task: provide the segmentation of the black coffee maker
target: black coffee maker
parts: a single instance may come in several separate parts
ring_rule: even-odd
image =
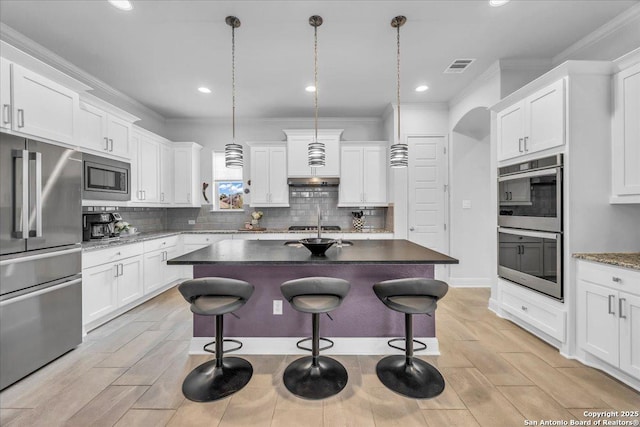
[[[122,220],[121,214],[117,213],[99,213],[83,214],[83,241],[105,239],[119,237],[119,231],[116,231],[115,226],[117,222]]]

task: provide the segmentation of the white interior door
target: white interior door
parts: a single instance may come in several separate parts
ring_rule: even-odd
[[[408,194],[408,239],[413,242],[442,253],[448,253],[447,211],[448,193],[446,186],[448,182],[448,164],[445,152],[446,140],[445,136],[411,136],[406,139],[409,145]],[[440,278],[446,278],[447,274],[446,268],[437,268],[436,275]]]

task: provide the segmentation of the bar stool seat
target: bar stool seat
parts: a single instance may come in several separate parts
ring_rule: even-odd
[[[385,305],[391,309],[405,314],[405,356],[397,355],[388,356],[380,360],[376,367],[377,376],[386,387],[400,394],[414,398],[432,398],[442,393],[445,386],[444,379],[438,370],[430,364],[413,356],[413,346],[414,342],[412,324],[412,315],[417,314],[433,315],[437,307],[437,301],[443,297],[448,291],[447,283],[437,280],[422,278],[407,278],[384,281],[373,285],[374,293]],[[403,339],[393,339],[388,342],[391,347],[400,348],[390,343]],[[417,342],[425,347],[420,349],[426,348],[425,343]]]
[[[204,402],[221,399],[242,389],[249,381],[252,376],[253,369],[250,363],[244,359],[236,357],[224,357],[223,341],[233,341],[241,346],[225,352],[238,350],[243,344],[235,340],[223,340],[223,314],[232,313],[244,305],[254,291],[254,286],[244,281],[227,278],[207,277],[185,281],[178,288],[185,300],[191,304],[191,311],[196,314],[215,317],[216,332],[215,341],[206,345],[204,350],[209,351],[206,347],[211,344],[215,343],[215,359],[204,363],[192,370],[184,380],[182,389],[184,396],[193,401]]]
[[[312,339],[312,356],[303,357],[292,362],[285,370],[283,377],[284,384],[290,392],[300,397],[310,399],[321,399],[337,394],[347,385],[348,375],[344,366],[334,359],[320,355],[319,316],[340,306],[350,288],[349,282],[342,279],[326,277],[308,277],[285,282],[281,286],[281,292],[295,310],[306,313],[311,313],[313,329]],[[297,345],[301,349],[300,343],[306,340],[301,340]]]

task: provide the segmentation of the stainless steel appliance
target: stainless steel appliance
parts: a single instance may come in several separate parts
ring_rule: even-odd
[[[4,388],[58,357],[82,342],[81,221],[82,160],[79,152],[37,141],[0,133],[0,389]]]
[[[84,176],[82,199],[117,201],[129,201],[131,197],[130,183],[131,169],[129,163],[114,160],[93,155],[83,154],[83,161]]]
[[[558,232],[562,232],[562,196],[563,156],[557,155],[499,168],[498,177],[499,210],[498,225],[502,227],[524,228],[534,230]]]
[[[113,213],[101,213],[83,214],[83,241],[99,240],[119,237],[120,233],[115,228],[115,224],[123,219],[118,212]]]
[[[499,227],[498,232],[499,247],[498,262],[498,276],[518,284],[540,292],[559,300],[563,300],[562,267],[562,233],[556,233],[507,228]]]

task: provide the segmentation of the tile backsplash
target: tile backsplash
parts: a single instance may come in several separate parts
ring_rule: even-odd
[[[378,229],[389,228],[388,208],[338,208],[338,187],[290,187],[290,207],[286,208],[267,207],[255,209],[262,211],[264,215],[260,222],[260,226],[272,229],[285,229],[292,225],[315,225],[317,221],[317,206],[321,207],[323,225],[338,225],[344,230],[352,229],[352,211],[363,211],[366,222],[365,228]],[[204,205],[200,208],[162,208],[122,207],[118,208],[100,207],[92,208],[84,207],[82,211],[117,210],[124,219],[141,232],[171,230],[233,230],[243,228],[245,223],[251,219],[250,214],[254,209],[246,204],[243,212],[211,212],[212,205]],[[392,222],[392,208],[389,214]],[[196,224],[188,224],[191,219]]]

